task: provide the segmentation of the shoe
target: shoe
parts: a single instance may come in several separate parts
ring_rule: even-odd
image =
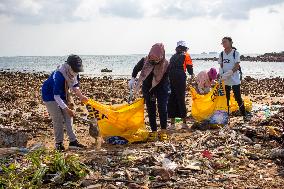
[[[60,143],[56,143],[55,145],[55,149],[58,151],[65,151],[65,148],[62,142]]]
[[[86,148],[86,146],[82,144],[79,143],[78,140],[76,140],[69,143],[69,149],[82,149]]]
[[[156,131],[154,132],[150,132],[148,137],[148,141],[150,142],[154,142],[158,140],[158,135]]]
[[[169,139],[169,137],[166,131],[161,131],[160,135],[159,136],[160,141],[168,141]]]
[[[180,124],[182,125],[181,129],[188,129],[189,128],[187,124],[185,123]]]
[[[170,130],[175,130],[175,124],[171,124],[170,127],[169,125],[167,129]]]

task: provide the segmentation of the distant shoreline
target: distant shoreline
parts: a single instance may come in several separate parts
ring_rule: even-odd
[[[259,55],[255,57],[241,55],[240,59],[242,60],[240,61],[244,61],[259,62],[284,62],[284,50],[283,52],[277,53],[266,53],[262,55]],[[195,58],[192,60],[196,60],[213,61],[218,61],[218,58],[216,57],[212,57],[214,58]]]

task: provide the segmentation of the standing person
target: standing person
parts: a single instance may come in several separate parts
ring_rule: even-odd
[[[156,99],[157,103],[161,127],[160,138],[161,141],[168,140],[168,136],[166,131],[167,127],[167,105],[169,93],[170,89],[169,90],[168,67],[169,63],[165,58],[165,51],[163,43],[155,43],[152,47],[147,57],[141,59],[133,69],[132,78],[129,83],[129,87],[134,89],[134,96],[138,91],[142,83],[142,90],[143,96],[145,100],[151,129],[152,132],[150,133],[149,138],[150,141],[156,141],[158,138],[156,118]],[[141,71],[138,81],[135,86],[135,80],[137,73]]]
[[[79,88],[79,72],[83,72],[83,66],[82,61],[80,57],[76,55],[70,55],[65,63],[52,73],[46,81],[44,81],[42,88],[42,98],[52,119],[55,138],[55,148],[60,151],[65,150],[63,143],[64,137],[64,123],[65,123],[67,134],[69,138],[69,148],[85,148],[85,146],[79,143],[74,133],[73,128],[73,121],[72,119],[75,115],[71,107],[70,100],[68,92],[70,88],[83,103],[88,100],[81,92]]]
[[[190,55],[186,52],[188,51],[188,47],[185,41],[179,41],[177,42],[176,53],[171,57],[170,62],[169,75],[171,91],[168,104],[168,116],[171,120],[171,125],[168,129],[175,129],[175,118],[182,118],[183,123],[182,125],[182,129],[187,129],[188,127],[186,123],[186,119],[187,113],[185,101],[186,79],[186,70],[192,78],[193,76],[193,68],[192,61]]]
[[[241,96],[241,87],[240,89],[241,84],[239,68],[240,68],[240,55],[238,51],[232,46],[233,42],[231,37],[224,37],[222,40],[222,44],[224,48],[224,51],[220,53],[218,62],[220,65],[220,76],[224,79],[225,87],[227,102],[228,107],[229,107],[230,95],[230,91],[233,90],[234,96],[238,104],[241,113],[245,121],[249,120],[247,119],[244,103]]]

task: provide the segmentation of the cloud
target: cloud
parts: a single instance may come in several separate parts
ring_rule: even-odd
[[[122,0],[124,1],[118,0],[108,0],[106,4],[100,8],[100,13],[103,15],[115,16],[127,18],[142,18],[144,15],[145,9],[144,11],[140,1],[136,0]]]
[[[247,19],[251,10],[268,6],[280,4],[284,2],[284,0],[225,0],[218,0],[214,1],[208,0],[199,1],[191,0],[168,0],[162,7],[156,16],[170,18],[187,19],[195,17],[207,16],[212,17],[217,17],[221,16],[224,19]]]
[[[25,23],[36,24],[49,22],[54,23],[59,23],[65,21],[74,21],[78,19],[73,13],[80,4],[80,0],[68,0],[68,2],[64,0],[0,0],[0,15],[4,16],[9,17],[13,20],[20,23]]]
[[[137,19],[146,17],[147,18],[153,18],[153,17],[165,19],[172,18],[172,19],[185,20],[197,17],[206,17],[215,18],[220,17],[227,20],[234,19],[248,19],[251,11],[255,9],[283,3],[284,0],[204,0],[200,1],[192,0],[67,0],[0,0],[0,18],[7,17],[15,22],[29,24],[54,23],[70,22],[86,20],[94,20],[98,18],[111,17],[128,18]],[[272,9],[271,9],[270,13],[278,13]]]

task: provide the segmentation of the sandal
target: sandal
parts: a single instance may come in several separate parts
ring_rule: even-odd
[[[165,132],[161,132],[159,137],[160,141],[168,141],[169,139],[169,137],[167,133]]]
[[[158,140],[158,136],[157,132],[150,132],[148,138],[149,143],[150,142],[154,142]]]

